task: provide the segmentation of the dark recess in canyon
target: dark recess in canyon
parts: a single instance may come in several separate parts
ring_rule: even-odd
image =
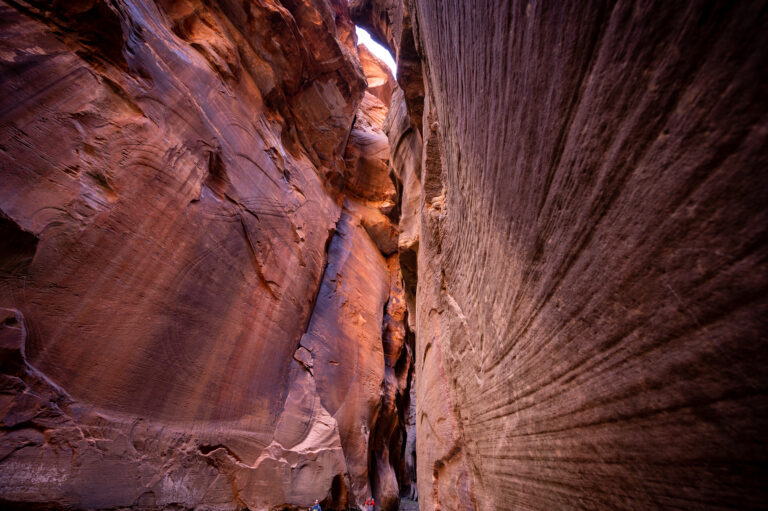
[[[768,507],[768,378],[768,94],[768,4],[764,2],[357,0],[0,0],[0,507],[10,509],[305,510],[317,497],[325,509],[361,508],[373,496],[380,510],[631,509],[764,509]],[[355,37],[355,24],[368,30],[398,60],[397,78]]]

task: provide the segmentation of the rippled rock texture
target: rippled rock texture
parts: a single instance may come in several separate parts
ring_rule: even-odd
[[[417,464],[420,510],[455,509],[761,509],[768,505],[766,486],[768,411],[765,334],[768,330],[768,221],[767,198],[768,96],[764,93],[768,63],[765,2],[536,2],[412,0],[408,2],[352,1],[352,16],[390,46],[403,31],[402,12],[409,12],[424,79],[400,75],[385,128],[390,138],[393,165],[404,184],[399,245],[406,282],[415,282]],[[423,103],[414,105],[419,87],[424,87]]]
[[[381,126],[387,110],[387,72],[366,64],[378,97],[369,94],[345,0],[234,1],[168,0],[93,0],[50,2],[0,1],[0,337],[2,384],[0,399],[0,500],[77,508],[265,509],[307,506],[317,497],[327,506],[361,505],[366,498],[397,499],[402,451],[381,451],[405,442],[403,421],[412,353],[406,343],[397,252],[397,195],[388,167],[389,150]]]

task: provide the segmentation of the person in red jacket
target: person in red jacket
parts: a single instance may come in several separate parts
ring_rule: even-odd
[[[372,511],[376,510],[375,509],[375,503],[373,498],[371,498],[366,500],[366,506],[369,506],[369,510]]]

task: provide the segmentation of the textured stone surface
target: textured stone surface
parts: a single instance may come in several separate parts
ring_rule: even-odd
[[[369,437],[376,421],[380,403],[379,389],[384,378],[384,359],[381,337],[384,309],[389,293],[389,280],[386,262],[358,220],[345,211],[337,227],[338,231],[329,248],[329,261],[307,333],[302,337],[301,344],[312,353],[315,376],[321,401],[339,423],[341,439],[348,457],[351,491],[364,498],[371,496],[368,457]],[[354,500],[353,504],[363,504]]]
[[[389,177],[387,140],[381,129],[387,106],[365,91],[365,78],[345,0],[279,2],[98,0],[78,2],[0,2],[0,307],[5,307],[0,332],[2,383],[0,410],[0,500],[5,504],[23,501],[90,509],[138,506],[144,508],[264,509],[305,506],[318,497],[326,506],[363,503],[376,472],[396,471],[399,453],[372,463],[369,429],[399,421],[403,411],[383,402],[378,390],[385,381],[384,322],[393,274],[384,256],[396,252],[396,192]],[[344,301],[330,301],[321,290],[326,262],[344,284]],[[359,184],[359,218],[344,210],[346,182]],[[352,147],[361,163],[348,172],[345,160]],[[337,351],[316,344],[326,338]],[[366,318],[344,315],[358,309]]]
[[[765,487],[768,420],[765,335],[768,326],[766,173],[768,36],[765,3],[576,2],[562,3],[415,0],[415,10],[433,104],[425,106],[422,223],[419,258],[417,380],[419,491],[421,509],[543,509],[764,508],[768,503]]]
[[[403,186],[400,247],[416,244],[418,283],[416,302],[416,394],[420,509],[545,509],[764,508],[768,502],[765,487],[767,411],[765,333],[768,329],[766,173],[768,127],[765,83],[768,62],[765,3],[576,2],[564,3],[412,0],[405,8],[394,1],[352,1],[352,17],[397,49],[393,34],[402,32],[401,11],[409,11],[427,88],[423,105],[395,91],[387,123],[394,170],[418,169],[411,192]],[[397,74],[402,86],[415,82]]]
[[[349,4],[350,14],[355,22],[369,31],[373,38],[388,49],[397,61],[397,82],[404,92],[409,114],[415,126],[421,126],[421,118],[424,99],[424,89],[421,59],[417,50],[415,43],[411,10],[407,2],[400,0],[350,0]]]
[[[417,258],[420,229],[421,184],[420,186],[422,140],[419,129],[413,125],[409,116],[403,92],[399,87],[394,91],[387,117],[384,123],[384,129],[387,134],[390,148],[390,163],[399,185],[400,193],[400,209],[398,247],[403,275],[410,295],[415,295],[416,288]]]
[[[364,97],[353,127],[349,135],[345,155],[345,193],[369,201],[387,202],[389,210],[394,206],[396,199],[396,190],[389,174],[389,147],[387,137],[381,129],[387,112],[387,106],[370,93],[366,93]]]
[[[421,511],[457,509],[765,509],[768,417],[765,333],[768,329],[767,97],[768,13],[763,2],[524,2],[433,0],[352,0],[351,15],[398,56],[397,87],[364,56],[361,64],[346,1],[91,0],[54,2],[0,0],[0,505],[85,509],[296,509],[320,498],[326,507],[360,506],[372,496],[380,509],[395,510],[399,495],[418,496]]]
[[[373,54],[366,46],[361,44],[358,48],[360,59],[366,78],[368,86],[367,91],[375,96],[383,102],[388,108],[396,82],[389,67],[380,59]]]

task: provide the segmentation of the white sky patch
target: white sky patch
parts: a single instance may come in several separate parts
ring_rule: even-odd
[[[376,56],[386,63],[391,69],[392,73],[396,76],[396,64],[390,52],[384,47],[373,40],[367,31],[363,30],[362,28],[356,27],[356,32],[359,44],[363,44]]]

